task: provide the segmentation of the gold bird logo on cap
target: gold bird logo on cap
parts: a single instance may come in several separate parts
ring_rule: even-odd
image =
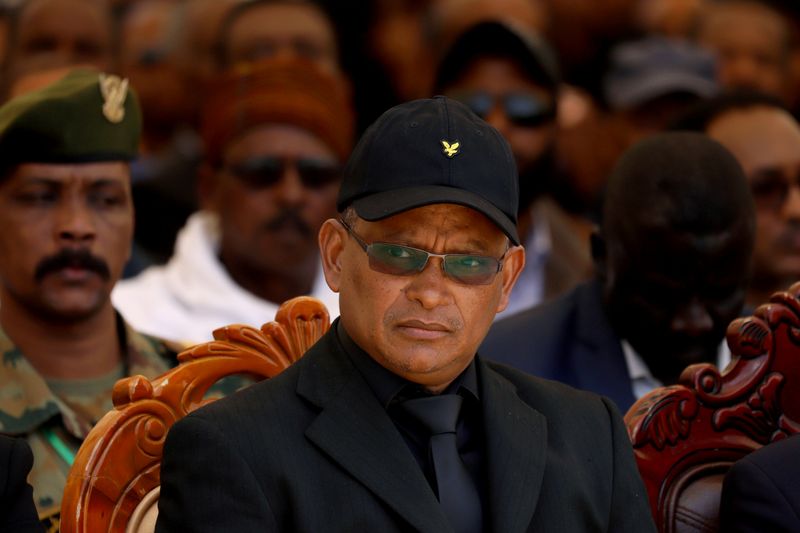
[[[125,118],[125,111],[124,104],[126,99],[128,87],[128,79],[123,79],[115,75],[99,74],[99,84],[104,102],[102,108],[103,114],[107,120],[113,123],[119,123]]]
[[[459,140],[452,143],[452,144],[445,140],[440,140],[443,147],[443,153],[449,158],[453,157],[459,153],[460,144]]]

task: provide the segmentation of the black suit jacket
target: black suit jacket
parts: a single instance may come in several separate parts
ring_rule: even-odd
[[[626,412],[635,401],[634,395],[620,340],[613,330],[602,307],[601,287],[597,281],[582,284],[557,300],[511,316],[494,323],[479,351],[487,358],[507,364],[530,374],[558,381],[611,398],[622,412]]]
[[[744,457],[733,466],[726,476],[723,486],[720,516],[720,531],[735,533],[749,533],[762,532],[779,533],[800,532],[800,435],[769,445]]]
[[[435,533],[451,531],[426,478],[393,423],[343,349],[334,333],[329,332],[303,358],[280,375],[201,409],[178,422],[168,434],[161,477],[162,484],[157,531],[289,531],[293,532],[348,531],[421,531]],[[505,533],[529,531],[654,531],[643,487],[619,413],[608,400],[523,374],[511,368],[478,361],[478,376],[485,426],[490,530]]]
[[[33,499],[32,488],[26,480],[33,463],[33,456],[29,446],[24,440],[0,435],[0,531],[17,532],[43,532],[44,528],[39,521]]]

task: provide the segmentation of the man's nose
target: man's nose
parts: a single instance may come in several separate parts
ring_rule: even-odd
[[[443,269],[443,259],[438,257],[430,257],[424,268],[420,273],[412,275],[405,291],[407,297],[411,300],[416,301],[426,309],[433,309],[438,306],[452,304],[452,294],[449,286],[450,280],[446,279],[446,275]]]
[[[286,205],[296,205],[302,201],[305,193],[305,187],[302,182],[301,176],[298,170],[297,165],[293,162],[286,162],[284,165],[283,174],[280,180],[274,186],[274,193],[280,202]]]
[[[92,213],[79,199],[70,199],[65,201],[57,208],[56,221],[56,238],[60,241],[70,244],[86,244],[94,240],[96,233],[95,221]]]
[[[783,219],[789,221],[800,221],[800,185],[796,184],[793,184],[789,187],[786,199],[781,209],[781,214]]]
[[[486,122],[499,131],[503,137],[507,139],[512,125],[507,116],[505,110],[502,105],[494,104],[486,117]]]

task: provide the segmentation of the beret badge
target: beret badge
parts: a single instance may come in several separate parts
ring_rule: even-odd
[[[104,102],[102,108],[103,114],[108,121],[115,124],[122,122],[125,116],[125,109],[124,105],[128,90],[128,79],[123,79],[118,76],[105,74],[99,74],[99,83],[101,92]]]

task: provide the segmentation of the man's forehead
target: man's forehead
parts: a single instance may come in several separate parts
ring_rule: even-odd
[[[9,180],[21,182],[50,181],[58,182],[77,181],[93,182],[100,181],[113,181],[128,182],[130,178],[129,163],[122,161],[110,161],[108,162],[76,163],[23,163],[16,166],[9,174]]]
[[[458,204],[441,203],[418,207],[402,212],[382,220],[369,223],[380,229],[382,235],[387,238],[395,237],[399,238],[404,237],[408,238],[435,229],[438,233],[449,237],[457,235],[465,242],[477,245],[485,245],[501,239],[505,240],[505,234],[490,219],[476,209]]]
[[[707,129],[707,134],[722,144],[734,154],[747,171],[751,161],[768,160],[769,158],[784,157],[800,161],[800,126],[790,114],[780,109],[762,106],[741,109],[734,109],[721,114],[711,121]]]
[[[230,158],[268,156],[280,156],[295,157],[312,156],[318,158],[324,157],[337,160],[333,150],[319,137],[311,131],[296,125],[273,122],[266,122],[249,128],[228,142],[226,148],[226,155]]]

